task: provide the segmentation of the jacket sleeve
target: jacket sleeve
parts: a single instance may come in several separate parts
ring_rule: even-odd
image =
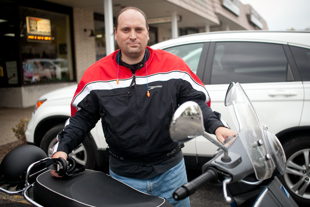
[[[206,101],[210,97],[206,98],[205,92],[195,89],[192,85],[194,84],[183,80],[183,84],[181,85],[179,93],[178,102],[179,105],[187,101],[193,101],[197,103],[200,107],[202,111],[203,115],[204,123],[205,130],[209,133],[215,134],[215,130],[219,127],[224,125],[213,112],[211,108],[207,105]],[[204,90],[206,90],[204,87],[203,85]]]
[[[98,103],[97,97],[93,93],[89,93],[78,105],[79,110],[77,110],[75,114],[67,121],[66,125],[62,131],[58,135],[58,140],[59,142],[58,147],[55,151],[61,151],[69,153],[81,143],[82,143],[84,139],[89,132],[96,124],[100,118]]]

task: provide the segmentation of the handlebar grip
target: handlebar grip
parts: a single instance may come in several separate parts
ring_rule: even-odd
[[[57,158],[55,158],[55,159],[57,166],[56,171],[59,176],[62,176],[66,174],[67,170],[67,161],[61,157]]]
[[[206,183],[214,179],[215,178],[217,178],[217,171],[211,168],[204,173],[190,182],[187,183],[175,190],[173,194],[173,198],[176,200],[181,200],[193,194],[196,190],[200,188]]]

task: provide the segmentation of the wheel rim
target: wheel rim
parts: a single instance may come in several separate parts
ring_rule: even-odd
[[[291,155],[287,161],[286,171],[284,175],[284,179],[286,184],[293,193],[298,196],[305,199],[310,199],[310,162],[309,164],[310,156],[309,158],[310,153],[310,149],[304,149],[299,151],[298,151],[292,155]]]
[[[85,166],[86,165],[87,157],[87,152],[84,145],[82,144],[79,145],[79,146],[72,151],[69,155],[71,157],[75,159],[77,163],[81,164]],[[48,156],[51,157],[53,153],[53,146],[57,143],[57,139],[55,137],[50,143],[48,147]]]

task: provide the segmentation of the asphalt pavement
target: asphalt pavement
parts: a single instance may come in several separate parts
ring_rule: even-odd
[[[22,119],[30,119],[33,111],[33,107],[29,107],[25,108],[0,108],[0,147],[11,142],[18,141],[14,134],[12,128],[19,124]],[[206,207],[204,206],[220,207],[229,206],[229,204],[225,203],[224,200],[221,186],[216,186],[211,184],[207,184],[200,189],[196,191],[196,193],[191,196],[190,195],[191,207]],[[8,195],[0,191],[0,207],[5,207],[3,206],[10,207],[30,207],[31,205],[20,195]],[[198,172],[189,172],[189,176],[195,176]]]

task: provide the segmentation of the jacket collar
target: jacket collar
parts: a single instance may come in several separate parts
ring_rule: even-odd
[[[148,48],[146,48],[145,53],[145,57],[143,57],[143,59],[138,63],[132,65],[128,64],[127,63],[122,61],[121,58],[119,58],[121,55],[121,50],[119,50],[115,57],[115,61],[120,65],[128,68],[134,71],[135,71],[144,67],[146,61],[149,59],[150,53]],[[119,63],[118,61],[119,59]]]

